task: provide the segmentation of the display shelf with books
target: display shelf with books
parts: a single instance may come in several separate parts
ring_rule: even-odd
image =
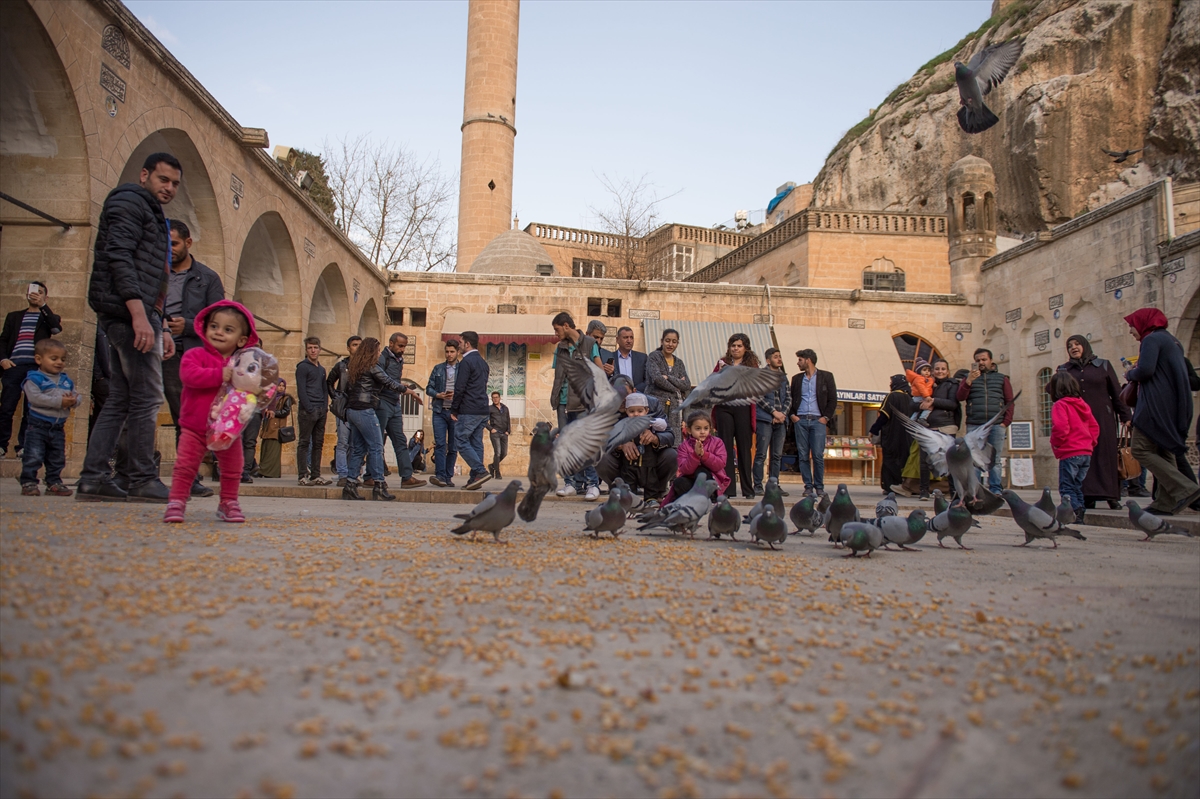
[[[840,460],[859,461],[870,464],[870,474],[873,481],[875,473],[875,465],[878,455],[878,450],[869,437],[863,436],[828,436],[824,456],[826,460]]]

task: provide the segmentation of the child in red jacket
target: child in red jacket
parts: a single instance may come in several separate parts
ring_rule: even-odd
[[[711,419],[706,411],[692,411],[685,421],[687,436],[677,450],[678,461],[677,476],[661,504],[665,506],[692,488],[697,472],[704,471],[718,483],[718,493],[723,495],[732,482],[726,472],[727,454],[723,442],[713,433]]]
[[[242,304],[222,299],[204,309],[195,319],[194,326],[204,345],[184,352],[180,365],[182,388],[179,421],[181,429],[169,500],[163,522],[179,523],[184,521],[187,501],[201,461],[207,449],[206,430],[212,404],[221,386],[231,378],[230,358],[238,349],[259,344],[252,315]],[[227,449],[214,452],[220,471],[220,500],[217,513],[219,520],[238,524],[246,521],[237,499],[243,466],[243,448],[236,443]]]
[[[1089,469],[1091,457],[1099,437],[1099,426],[1086,402],[1081,397],[1081,388],[1077,380],[1067,372],[1059,371],[1051,378],[1046,389],[1053,401],[1051,443],[1052,450],[1059,463],[1059,495],[1069,499],[1076,516],[1076,523],[1084,524],[1084,504],[1083,483]]]

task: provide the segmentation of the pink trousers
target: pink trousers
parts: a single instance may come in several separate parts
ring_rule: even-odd
[[[183,428],[180,435],[170,491],[170,500],[187,501],[190,497],[192,485],[198,472],[200,464],[207,450],[204,434]],[[214,452],[220,471],[220,501],[237,501],[238,493],[244,462],[242,445],[237,441],[228,449]]]

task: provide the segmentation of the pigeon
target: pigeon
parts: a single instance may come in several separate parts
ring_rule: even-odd
[[[993,493],[981,484],[976,488],[976,498],[964,500],[964,504],[973,516],[990,515],[1005,505],[1003,498]]]
[[[731,540],[737,540],[736,534],[742,523],[741,515],[732,505],[726,496],[721,495],[709,514],[708,527],[711,539],[718,539],[727,534]]]
[[[994,447],[987,442],[991,430],[1004,416],[1020,395],[1019,391],[1013,400],[987,422],[960,438],[921,425],[914,420],[901,415],[898,419],[926,454],[931,468],[939,476],[949,473],[958,496],[967,501],[977,498],[979,485],[976,469],[987,472],[991,467],[996,456]]]
[[[815,510],[819,517],[819,526],[823,526],[828,522],[829,514],[829,509],[831,505],[831,500],[827,492],[822,491]]]
[[[886,496],[877,503],[875,509],[875,514],[877,519],[887,516],[898,516],[898,507],[895,494],[894,492],[889,491]]]
[[[610,493],[614,493],[618,494],[620,503],[622,507],[627,514],[632,510],[637,498],[622,478],[618,477],[610,484]]]
[[[762,369],[739,365],[728,365],[706,378],[689,393],[680,406],[681,412],[685,418],[690,410],[710,408],[719,404],[730,406],[745,406],[752,405],[764,396],[775,393],[785,379],[783,372],[772,369]]]
[[[1101,148],[1103,152],[1114,158],[1113,163],[1124,163],[1130,156],[1142,151],[1142,148],[1132,150],[1128,149],[1121,151],[1111,151],[1104,148]]]
[[[932,493],[933,504],[934,508],[934,514],[936,515],[941,513],[948,509],[949,503],[944,496],[940,489],[935,489]]]
[[[627,416],[619,419],[612,429],[604,446],[604,453],[611,452],[626,443],[636,441],[645,431],[650,429],[661,420],[649,415],[642,416]]]
[[[842,524],[859,520],[859,513],[852,500],[845,484],[839,484],[838,488],[828,510],[828,515],[825,525],[829,533],[829,540],[838,545],[841,541],[840,535]]]
[[[860,522],[851,521],[842,525],[839,532],[840,542],[851,551],[846,557],[856,557],[858,552],[866,550],[868,559],[872,550],[882,547],[884,540],[882,531],[874,525]]]
[[[962,544],[962,537],[971,527],[974,520],[960,499],[951,504],[947,510],[930,520],[929,527],[937,535],[939,547],[946,548],[942,542],[945,537],[951,537],[961,549],[968,550],[972,549]]]
[[[1060,524],[1066,526],[1076,521],[1076,514],[1069,498],[1060,493],[1060,503],[1056,508],[1055,515]]]
[[[765,485],[763,497],[750,511],[743,521],[749,523],[758,515],[762,513],[765,507],[770,504],[775,510],[776,514],[780,519],[784,519],[784,506],[781,488],[777,479],[771,477]]]
[[[692,538],[700,522],[713,506],[709,497],[710,485],[716,482],[708,479],[702,472],[698,472],[696,481],[688,492],[667,505],[638,519],[644,523],[637,529],[666,528],[677,534],[685,534]]]
[[[773,505],[767,504],[762,512],[754,517],[750,524],[750,537],[752,541],[765,542],[771,549],[775,551],[774,543],[781,543],[787,539],[787,526],[783,516],[777,515]]]
[[[1136,528],[1146,533],[1146,537],[1141,541],[1151,541],[1156,535],[1167,534],[1176,534],[1191,537],[1195,537],[1190,531],[1175,526],[1149,512],[1145,511],[1133,500],[1128,500],[1125,504],[1129,511],[1129,519]]]
[[[620,492],[611,492],[606,501],[585,513],[585,531],[590,531],[593,538],[598,538],[600,532],[610,532],[614,538],[618,538],[626,520],[626,512],[621,503]]]
[[[1000,119],[984,104],[983,97],[1003,81],[1022,53],[1025,39],[1018,37],[1003,43],[989,45],[980,51],[966,65],[955,61],[955,80],[959,91],[961,107],[957,114],[960,126],[964,132],[972,134],[980,133],[994,126]]]
[[[928,529],[927,517],[924,510],[916,509],[911,512],[907,518],[896,516],[877,517],[876,522],[882,533],[885,542],[884,547],[888,544],[897,544],[902,550],[915,551],[907,545],[917,543],[926,533]]]
[[[1034,506],[1045,513],[1050,516],[1056,516],[1056,507],[1053,501],[1049,487],[1043,487],[1043,493]]]
[[[801,532],[807,532],[811,535],[824,524],[823,514],[818,514],[815,507],[815,496],[806,495],[793,505],[788,516],[796,527],[795,535]]]
[[[502,543],[499,534],[506,527],[513,523],[515,514],[516,496],[522,485],[520,480],[512,480],[500,494],[487,494],[470,512],[453,516],[463,520],[462,524],[450,531],[458,536],[470,532],[483,531],[492,533],[495,541]]]
[[[1067,535],[1083,540],[1087,540],[1081,533],[1061,524],[1054,515],[1048,515],[1035,506],[1028,505],[1013,490],[1005,490],[1002,495],[1011,508],[1013,518],[1021,529],[1025,532],[1026,539],[1024,543],[1013,546],[1024,547],[1034,540],[1039,538],[1051,540],[1055,548],[1057,548],[1056,536]]]

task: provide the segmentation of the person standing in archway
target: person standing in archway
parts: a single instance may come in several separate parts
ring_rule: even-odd
[[[306,358],[297,365],[295,372],[297,398],[299,403],[297,449],[298,485],[328,486],[331,481],[321,476],[321,462],[329,400],[328,375],[319,360],[322,345],[319,337],[311,336],[305,339]]]
[[[174,199],[183,175],[180,162],[170,153],[153,153],[144,162],[137,183],[122,184],[108,194],[100,214],[88,300],[108,338],[112,371],[109,396],[91,434],[75,500],[86,501],[134,501],[167,503],[170,491],[159,479],[154,460],[156,417],[164,399],[162,362],[175,356],[175,343],[162,318],[170,279],[170,227],[162,208]],[[129,491],[119,488],[110,476],[108,464],[124,428],[128,455],[118,467]]]
[[[22,395],[22,386],[28,373],[37,369],[34,350],[37,343],[61,332],[61,318],[52,312],[47,304],[48,290],[44,282],[32,281],[27,288],[27,308],[8,313],[0,336],[0,382],[3,386],[0,392],[0,460],[6,455],[12,429],[12,419]],[[22,449],[26,423],[24,415],[16,449]]]

